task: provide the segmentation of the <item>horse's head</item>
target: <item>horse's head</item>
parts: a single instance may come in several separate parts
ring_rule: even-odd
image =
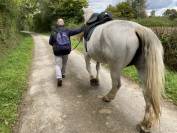
[[[89,20],[93,13],[94,13],[92,9],[88,7],[89,8],[85,8],[83,7],[82,9],[84,13],[83,17],[84,15],[84,23],[85,23]]]

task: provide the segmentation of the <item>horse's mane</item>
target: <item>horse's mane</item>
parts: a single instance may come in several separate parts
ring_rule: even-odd
[[[88,7],[87,8],[83,8],[84,13],[86,21],[88,21],[91,16],[94,12],[92,8]]]

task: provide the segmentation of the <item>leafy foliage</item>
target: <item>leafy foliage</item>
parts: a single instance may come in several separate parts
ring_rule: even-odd
[[[174,71],[177,71],[177,39],[176,35],[177,33],[177,29],[175,28],[162,28],[158,27],[160,28],[153,28],[153,29],[158,36],[162,42],[164,49],[164,59],[166,66],[169,66],[167,67]]]
[[[145,8],[146,0],[126,0],[126,2],[123,2],[119,3],[115,6],[109,5],[106,10],[112,13],[114,18],[125,18],[127,19],[143,17],[143,18],[147,16],[146,13]]]
[[[15,34],[18,32],[17,24],[19,12],[18,11],[18,6],[19,2],[14,0],[0,0],[0,27],[1,25],[0,32],[0,55],[2,55],[5,50],[9,48],[7,47],[13,47],[17,42],[17,37],[19,37]]]
[[[163,17],[164,16],[168,17],[172,20],[176,18],[177,18],[177,10],[173,9],[168,9],[163,13]]]
[[[107,9],[105,9],[109,12],[111,12],[114,18],[120,17],[121,18],[125,18],[129,19],[130,18],[134,18],[135,16],[135,14],[133,9],[127,2],[123,2],[119,4],[114,7],[114,6],[109,5]]]
[[[48,31],[51,29],[51,25],[55,25],[54,24],[57,18],[63,18],[66,22],[66,23],[71,21],[77,23],[81,22],[82,20],[82,7],[87,5],[87,0],[66,0],[68,1],[60,0],[39,0],[39,7],[40,13],[34,16],[34,23],[35,29],[43,30],[44,31]]]
[[[51,29],[51,25],[53,25],[58,17],[61,17],[65,19],[66,23],[69,22],[80,23],[82,20],[82,12],[81,8],[87,5],[87,0],[65,0],[67,1],[61,0],[0,0],[0,45],[5,45],[0,47],[3,48],[9,45],[12,45],[12,43],[17,43],[16,34],[20,30],[25,30],[46,31],[50,31]]]
[[[28,30],[33,29],[34,22],[33,20],[34,16],[40,13],[38,0],[22,0],[22,3],[21,1],[19,12],[20,12],[19,21],[20,19],[19,24],[19,28],[22,30]]]
[[[134,10],[135,10],[135,14],[136,18],[145,18],[147,16],[146,13],[146,0],[131,0],[132,5],[131,3],[131,5]]]
[[[150,14],[151,17],[155,17],[155,10],[152,10]]]

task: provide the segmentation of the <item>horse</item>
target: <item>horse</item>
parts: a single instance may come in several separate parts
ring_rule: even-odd
[[[152,30],[137,23],[129,21],[123,20],[112,20],[96,27],[88,41],[84,40],[85,45],[87,45],[87,50],[84,55],[85,59],[86,67],[90,77],[90,81],[91,85],[99,85],[99,75],[100,63],[106,64],[109,66],[112,83],[112,88],[107,95],[102,98],[104,102],[109,102],[115,98],[117,92],[121,86],[121,79],[120,81],[121,70],[129,65],[134,65],[137,70],[139,77],[142,82],[143,94],[145,101],[146,106],[145,109],[145,114],[143,119],[137,126],[140,132],[141,133],[147,133],[151,132],[151,129],[154,124],[159,121],[161,113],[161,97],[164,87],[164,73],[165,69],[163,59],[163,48],[161,42]],[[94,12],[91,8],[83,8],[84,16],[84,23],[86,24]],[[96,78],[92,73],[90,65],[91,58],[96,61]]]

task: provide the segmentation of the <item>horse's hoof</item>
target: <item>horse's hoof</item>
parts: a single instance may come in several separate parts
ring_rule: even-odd
[[[95,78],[94,78],[90,80],[90,85],[93,86],[99,86],[99,80]]]
[[[141,129],[140,130],[139,132],[142,133],[152,133],[149,131],[145,131]]]
[[[111,99],[106,96],[105,96],[101,99],[105,102],[111,102]]]
[[[146,131],[142,128],[140,124],[139,123],[136,127],[136,128],[139,132],[140,133],[152,133],[148,130],[149,131]]]

